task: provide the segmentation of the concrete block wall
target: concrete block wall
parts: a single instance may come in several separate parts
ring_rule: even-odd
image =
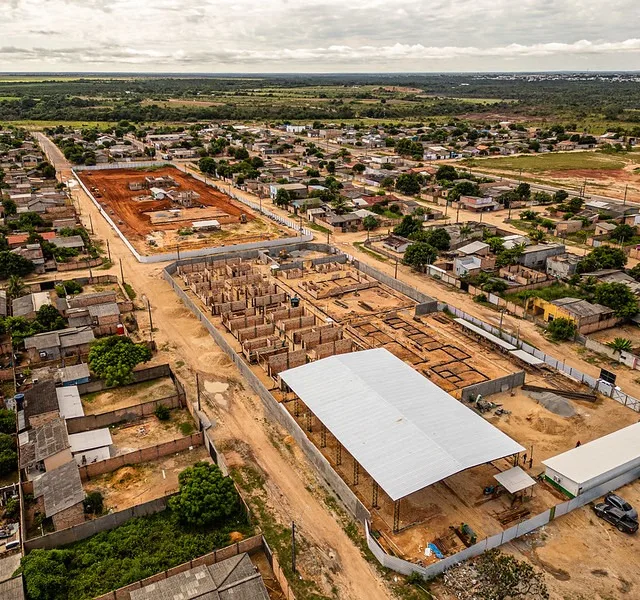
[[[283,292],[279,293],[275,293],[257,297],[252,298],[251,304],[256,307],[271,306],[269,305],[280,304],[286,302],[287,298],[287,294]]]
[[[270,312],[267,312],[266,317],[267,322],[275,322],[288,319],[300,317],[304,315],[305,310],[303,306],[299,306],[294,308],[289,307],[279,308]]]
[[[243,300],[236,300],[236,301],[216,303],[213,304],[212,311],[213,315],[220,315],[241,310],[246,307],[246,302]]]
[[[302,350],[291,352],[289,352],[270,357],[268,361],[268,372],[270,376],[274,376],[285,370],[306,364],[307,360],[306,351]]]
[[[308,332],[301,333],[299,341],[305,350],[309,350],[314,348],[321,344],[341,340],[343,336],[343,331],[341,327],[327,326],[323,326]],[[295,333],[294,335],[294,342],[295,340]]]
[[[525,371],[520,371],[500,378],[476,384],[463,388],[461,396],[463,400],[467,401],[479,394],[484,397],[518,387],[523,385],[525,381]]]
[[[310,327],[314,325],[316,320],[315,316],[311,315],[302,316],[291,319],[285,319],[277,322],[277,327],[279,331],[286,332],[291,330],[300,329],[306,327]]]
[[[256,315],[252,316],[248,316],[230,319],[225,322],[226,327],[232,332],[242,329],[246,329],[264,324],[265,320],[264,316],[260,315]]]
[[[237,330],[236,335],[237,339],[241,342],[248,340],[269,336],[275,334],[275,326],[272,322],[272,324],[266,324],[253,327],[245,329]]]
[[[309,357],[313,360],[319,360],[331,356],[352,352],[354,347],[353,341],[350,339],[342,339],[317,345],[311,352]]]

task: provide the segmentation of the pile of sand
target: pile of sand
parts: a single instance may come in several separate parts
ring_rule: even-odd
[[[529,393],[530,397],[534,399],[548,410],[556,415],[567,418],[574,416],[576,412],[570,401],[551,392]]]

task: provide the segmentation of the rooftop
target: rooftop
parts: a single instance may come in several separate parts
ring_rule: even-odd
[[[585,300],[568,297],[563,298],[552,301],[551,304],[561,307],[568,313],[577,317],[587,317],[603,314],[614,313],[613,309],[607,307],[599,304],[593,304]]]
[[[33,480],[35,498],[44,497],[45,517],[50,517],[83,501],[85,496],[78,467],[75,461],[70,461],[55,469],[47,472]]]
[[[63,419],[57,418],[39,427],[24,432],[19,436],[20,448],[20,468],[26,468],[57,454],[69,447],[69,442],[65,423]]]
[[[542,461],[542,464],[578,484],[587,482],[601,474],[606,473],[633,460],[640,458],[640,422],[629,426],[553,457]]]
[[[24,392],[24,413],[26,418],[54,411],[58,411],[58,403],[54,381],[49,380],[34,384],[33,387]]]
[[[523,447],[384,348],[333,356],[279,373],[283,380],[393,500],[400,499],[463,470],[523,451]]]

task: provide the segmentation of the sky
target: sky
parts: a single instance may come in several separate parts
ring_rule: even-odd
[[[0,12],[0,72],[174,72],[178,73],[343,72],[471,72],[479,71],[640,70],[640,0],[210,0],[2,0]]]

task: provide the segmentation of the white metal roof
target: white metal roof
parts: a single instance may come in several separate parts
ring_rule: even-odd
[[[532,366],[537,366],[545,363],[544,361],[528,353],[523,350],[514,350],[509,352],[516,357]]]
[[[282,372],[280,376],[306,405],[393,500],[397,500],[465,469],[526,450],[520,445],[384,348],[380,348],[330,357]]]
[[[73,434],[69,434],[68,438],[72,453],[73,454],[106,446],[110,446],[113,442],[110,432],[108,428],[104,428]]]
[[[516,346],[511,344],[488,332],[472,323],[461,318],[456,318],[455,321],[464,327],[474,332],[497,345],[508,351],[517,350]]]
[[[517,466],[498,474],[493,477],[509,492],[514,493],[536,485],[536,481],[527,474],[524,470]]]
[[[84,412],[79,392],[77,386],[56,387],[56,392],[60,415],[65,419],[84,416]]]
[[[578,484],[585,483],[598,476],[640,458],[640,422],[639,422],[548,459],[541,461],[545,466],[566,478]]]

